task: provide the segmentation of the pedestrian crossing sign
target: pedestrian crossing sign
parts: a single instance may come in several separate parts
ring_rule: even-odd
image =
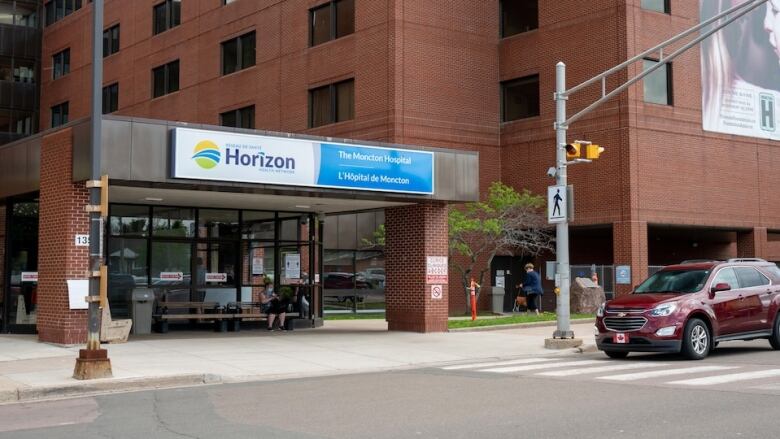
[[[560,186],[548,186],[548,198],[547,202],[548,212],[548,223],[552,224],[565,222],[567,219],[567,187],[562,185]]]

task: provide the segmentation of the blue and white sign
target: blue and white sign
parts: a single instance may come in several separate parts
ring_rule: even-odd
[[[307,140],[209,131],[175,127],[172,145],[172,177],[177,178],[349,189],[420,194],[434,194],[434,152],[319,142]]]
[[[616,284],[631,284],[631,267],[626,265],[616,266]]]

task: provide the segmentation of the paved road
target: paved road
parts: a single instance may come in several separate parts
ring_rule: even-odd
[[[765,341],[726,343],[705,361],[691,362],[669,355],[633,355],[624,360],[611,360],[599,353],[573,356],[495,359],[441,367],[392,372],[131,393],[28,404],[0,406],[0,438],[311,438],[476,438],[608,438],[711,437],[766,438],[780,432],[780,352],[771,351]]]

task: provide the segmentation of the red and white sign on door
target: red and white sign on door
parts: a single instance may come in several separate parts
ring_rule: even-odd
[[[161,272],[160,275],[160,280],[167,281],[183,281],[183,273],[181,272]]]
[[[431,284],[443,284],[448,283],[448,258],[445,256],[427,256],[426,273],[426,283]]]

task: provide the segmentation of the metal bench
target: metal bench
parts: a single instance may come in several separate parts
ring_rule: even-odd
[[[169,329],[169,322],[172,320],[187,320],[193,322],[204,320],[213,321],[215,325],[215,330],[221,332],[227,331],[228,327],[228,320],[233,319],[233,315],[224,312],[224,308],[220,306],[218,302],[178,302],[158,301],[156,311],[153,315],[155,322],[157,332],[163,333],[167,333]],[[172,311],[185,311],[183,312],[170,312]]]

